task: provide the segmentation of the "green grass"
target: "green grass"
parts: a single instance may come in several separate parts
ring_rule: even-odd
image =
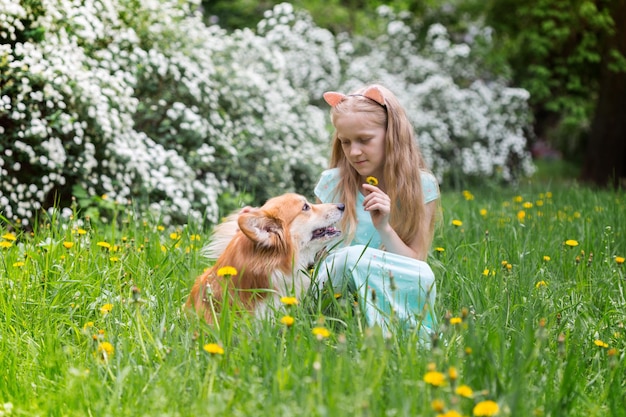
[[[499,405],[499,415],[526,416],[625,416],[626,338],[625,266],[615,261],[626,255],[626,199],[623,193],[599,192],[569,184],[550,189],[532,184],[516,190],[474,190],[470,193],[443,193],[443,221],[436,236],[430,261],[438,281],[437,313],[441,323],[440,336],[432,350],[422,349],[411,332],[385,339],[377,329],[364,328],[358,311],[353,311],[350,300],[340,297],[331,309],[311,299],[277,313],[295,317],[293,327],[236,316],[230,310],[221,318],[219,327],[209,327],[181,310],[195,276],[207,266],[198,249],[210,238],[192,227],[175,231],[161,228],[157,222],[138,220],[134,214],[120,207],[120,226],[93,224],[79,220],[49,219],[32,233],[0,230],[5,247],[0,252],[0,415],[91,416],[179,415],[272,416],[437,416],[431,402],[440,399],[445,411],[454,410],[469,417],[478,401],[493,400]],[[432,370],[445,374],[445,385],[436,388],[423,379]],[[225,353],[211,355],[202,348],[209,343],[221,344]],[[330,337],[319,340],[311,331],[316,326],[330,329]],[[470,399],[454,393],[459,385],[467,385],[473,392]],[[106,358],[102,351],[105,341],[115,350]],[[568,240],[578,241],[574,248],[563,243]],[[448,377],[451,369],[458,373],[456,380]]]

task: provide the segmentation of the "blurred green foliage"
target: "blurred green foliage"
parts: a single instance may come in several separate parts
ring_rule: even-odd
[[[611,13],[612,0],[394,0],[390,1],[368,0],[297,0],[289,3],[309,11],[317,24],[335,33],[370,34],[377,30],[375,13],[377,6],[386,5],[397,11],[410,11],[415,20],[414,25],[420,36],[433,22],[441,23],[459,40],[468,40],[475,28],[487,26],[493,28],[493,40],[485,64],[490,73],[499,73],[512,80],[515,86],[525,88],[530,92],[537,136],[550,142],[562,152],[567,159],[580,161],[583,157],[585,142],[590,133],[591,119],[595,111],[602,67],[607,67],[612,71],[626,71],[626,57],[607,41],[614,33],[617,25],[625,25],[624,19],[617,21]],[[255,26],[262,17],[263,12],[282,1],[230,0],[207,1],[202,1],[207,17],[230,29]]]
[[[618,71],[626,71],[623,56],[606,41],[615,31],[616,23],[610,13],[610,0],[490,0],[486,22],[495,29],[500,53],[504,54],[513,69],[513,81],[530,91],[532,106],[537,117],[538,131],[553,142],[570,158],[580,157],[583,144],[580,138],[589,132],[590,121],[595,108],[601,73],[601,69],[609,65]]]
[[[443,1],[439,0],[413,1],[409,0],[392,0],[388,1],[374,0],[297,0],[290,2],[294,7],[307,10],[313,18],[317,25],[328,29],[335,33],[345,32],[354,33],[364,33],[369,31],[377,7],[384,5],[388,6],[397,11],[409,11],[418,16],[424,15],[428,9],[436,8]],[[262,18],[265,11],[272,9],[274,5],[285,2],[280,0],[202,0],[202,6],[208,23],[218,23],[221,27],[231,30],[247,27],[252,29]]]

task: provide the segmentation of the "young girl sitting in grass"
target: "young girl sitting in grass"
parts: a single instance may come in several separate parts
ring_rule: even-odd
[[[428,342],[436,325],[434,310],[436,287],[433,271],[425,261],[432,243],[439,202],[439,190],[437,180],[427,169],[405,111],[393,93],[381,85],[371,85],[347,95],[335,92],[326,92],[323,97],[331,107],[331,118],[334,128],[330,168],[323,172],[315,190],[316,197],[322,202],[344,203],[346,208],[342,223],[345,237],[342,248],[333,250],[320,266],[318,275],[322,283],[330,281],[335,290],[345,288],[356,292],[369,325],[380,325],[386,334],[395,329],[390,325],[393,320],[401,325],[417,328],[421,338]]]

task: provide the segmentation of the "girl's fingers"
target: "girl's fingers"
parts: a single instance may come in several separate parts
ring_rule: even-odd
[[[386,212],[389,212],[390,208],[390,204],[389,199],[386,195],[381,196],[377,195],[370,195],[365,198],[363,206],[366,211],[374,210],[378,210]]]

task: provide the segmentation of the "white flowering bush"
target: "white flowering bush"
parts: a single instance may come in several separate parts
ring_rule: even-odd
[[[427,160],[442,181],[465,176],[490,176],[509,180],[533,170],[525,146],[525,130],[528,125],[527,93],[494,79],[483,81],[469,44],[452,44],[443,26],[431,26],[426,42],[418,42],[411,28],[386,8],[381,9],[386,31],[374,40],[336,36],[316,26],[309,16],[284,3],[267,13],[256,29],[227,33],[218,27],[206,27],[197,11],[198,1],[152,0],[26,1],[0,0],[0,214],[6,221],[27,223],[52,205],[69,206],[72,196],[93,215],[105,216],[112,202],[137,201],[167,223],[194,220],[218,221],[219,215],[241,203],[259,204],[271,196],[291,189],[309,195],[329,155],[328,108],[320,98],[325,90],[345,91],[378,80],[393,89],[407,108]]]
[[[0,209],[6,220],[28,222],[41,210],[56,203],[69,205],[69,196],[79,195],[82,202],[101,201],[101,195],[112,201],[125,202],[130,199],[146,202],[165,222],[204,218],[214,223],[218,218],[221,195],[234,195],[247,202],[258,202],[286,189],[310,188],[325,160],[317,149],[324,138],[325,121],[321,110],[308,104],[308,96],[292,87],[283,74],[283,59],[249,30],[227,35],[218,28],[204,26],[193,2],[161,1],[126,2],[113,0],[21,2],[0,0],[1,79]]]
[[[315,25],[310,15],[303,11],[294,10],[293,6],[289,3],[283,3],[276,6],[272,10],[265,12],[264,18],[257,26],[257,33],[264,38],[267,42],[280,51],[281,59],[285,62],[284,71],[288,80],[296,87],[305,89],[314,103],[320,100],[323,92],[335,89],[340,82],[341,64],[336,49],[336,40],[331,32]]]
[[[390,87],[404,104],[427,162],[441,181],[459,185],[471,178],[492,178],[509,182],[531,174],[535,169],[526,144],[530,130],[531,114],[528,105],[529,94],[526,90],[508,87],[506,81],[493,76],[487,79],[481,71],[480,58],[473,55],[469,44],[452,42],[445,27],[436,23],[430,27],[424,42],[418,42],[414,30],[388,8],[380,7],[380,16],[386,23],[386,32],[376,39],[354,39],[350,47],[343,47],[341,58],[344,69],[342,89],[349,90],[372,81],[378,81]]]

